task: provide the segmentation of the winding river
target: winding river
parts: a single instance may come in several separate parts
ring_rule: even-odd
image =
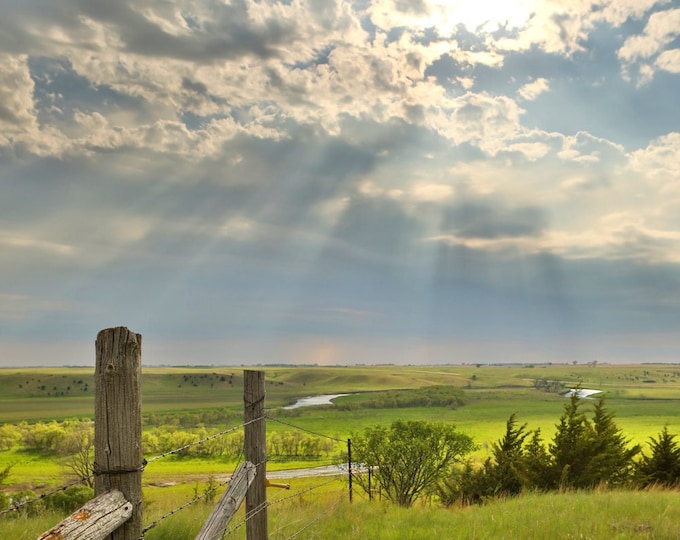
[[[333,404],[333,400],[339,397],[349,395],[351,394],[329,394],[327,395],[320,395],[307,397],[299,399],[297,402],[291,405],[284,407],[284,409],[294,409],[302,407],[322,405],[328,405]]]

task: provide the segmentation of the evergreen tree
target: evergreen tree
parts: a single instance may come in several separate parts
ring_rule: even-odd
[[[650,437],[650,446],[652,451],[650,456],[642,455],[637,468],[637,474],[643,487],[651,485],[657,484],[667,487],[677,487],[680,483],[680,449],[675,439],[676,435],[669,433],[666,425],[659,434],[657,439]]]
[[[552,471],[551,486],[562,488],[592,488],[599,485],[620,486],[630,480],[634,464],[633,459],[640,451],[639,446],[628,447],[630,441],[626,439],[613,420],[613,414],[606,409],[604,398],[600,398],[595,405],[592,422],[579,410],[583,402],[575,391],[565,408],[550,449],[552,460]]]
[[[523,461],[524,453],[522,447],[528,435],[525,424],[517,426],[516,416],[514,412],[507,421],[505,435],[497,442],[492,445],[493,462],[489,462],[485,467],[490,491],[495,495],[514,495],[520,493],[523,487]]]
[[[522,462],[522,471],[523,483],[526,489],[535,489],[543,491],[549,489],[551,485],[551,458],[546,449],[542,441],[540,427],[532,432],[528,442],[525,447]]]
[[[588,483],[583,483],[584,473],[591,454],[590,442],[593,437],[593,429],[585,414],[580,411],[582,403],[577,392],[573,392],[557,426],[557,430],[549,449],[552,458],[549,484],[551,488],[574,488],[589,487]]]
[[[581,484],[592,487],[603,484],[610,486],[621,486],[630,480],[634,463],[632,458],[640,452],[639,444],[629,448],[630,440],[626,439],[613,420],[614,414],[606,410],[604,396],[597,401],[594,411],[592,424],[593,428],[592,439],[590,443],[590,453]]]

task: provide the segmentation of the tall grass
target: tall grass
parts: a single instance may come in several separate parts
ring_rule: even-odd
[[[482,506],[444,508],[436,503],[423,502],[407,510],[380,500],[368,501],[364,494],[355,492],[353,504],[349,504],[346,483],[340,479],[310,492],[306,489],[328,481],[320,479],[297,480],[290,492],[268,489],[268,498],[271,504],[268,510],[269,539],[284,540],[292,537],[309,540],[359,538],[375,540],[424,540],[437,539],[486,540],[637,539],[671,540],[680,538],[680,492],[664,490],[571,492],[543,494],[532,493]],[[146,540],[182,540],[195,538],[213,505],[199,502],[162,521],[145,535]],[[37,516],[5,516],[0,518],[0,537],[15,540],[33,539],[65,517],[53,512],[44,512]],[[156,488],[145,491],[145,524],[149,523],[192,498],[197,486],[188,483],[169,488]],[[245,538],[246,526],[240,526],[226,536],[227,540]],[[231,528],[243,522],[243,508],[232,520]],[[287,498],[296,492],[302,494]]]
[[[383,502],[358,501],[350,505],[345,499],[330,516],[324,517],[296,537],[302,539],[359,538],[382,540],[428,540],[436,538],[475,540],[488,539],[532,539],[536,540],[634,538],[674,539],[680,538],[680,503],[677,492],[648,491],[642,492],[623,492],[577,492],[557,494],[530,494],[480,507],[446,509],[436,506],[423,506],[405,509]],[[309,521],[327,505],[333,502],[332,497],[325,497],[325,504],[316,504],[280,515],[279,521],[296,522],[285,528],[279,523],[279,531],[269,536],[274,540],[288,538],[295,525],[301,525]]]

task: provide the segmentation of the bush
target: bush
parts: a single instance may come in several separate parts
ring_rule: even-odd
[[[380,425],[366,428],[363,435],[353,435],[352,439],[353,459],[369,467],[375,467],[374,477],[387,499],[401,506],[408,507],[426,490],[434,490],[439,482],[451,473],[452,465],[474,449],[474,445],[470,437],[457,431],[452,425],[422,421],[394,421],[389,428]],[[356,481],[368,493],[367,478],[363,475],[357,475]]]
[[[44,498],[45,508],[70,514],[81,507],[94,497],[94,491],[91,487],[83,485],[76,485],[59,492],[50,495]]]

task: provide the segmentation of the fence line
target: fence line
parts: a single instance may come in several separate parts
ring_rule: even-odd
[[[202,494],[159,517],[153,522],[146,526],[142,531],[142,535],[138,540],[142,540],[145,533],[159,525],[163,521],[180,511],[190,506],[214,493],[219,489],[229,484],[233,478],[233,474],[229,479],[207,490]]]
[[[289,495],[284,496],[274,500],[274,501],[269,502],[269,507],[279,503],[292,498],[299,496],[303,494],[325,486],[337,481],[339,479],[335,478],[326,482],[300,490]]]
[[[265,423],[267,419],[311,435],[340,443],[346,441],[265,414],[264,371],[244,371],[244,423],[212,434],[146,459],[141,454],[141,335],[130,332],[127,328],[118,327],[100,331],[96,340],[95,397],[95,450],[93,473],[27,500],[13,504],[8,509],[0,511],[0,517],[74,486],[95,479],[95,496],[119,491],[130,512],[111,534],[109,538],[143,540],[145,534],[176,513],[212,495],[234,479],[235,470],[227,481],[212,485],[201,494],[157,518],[142,528],[141,475],[146,465],[245,428],[244,446],[238,459],[237,470],[244,452],[250,468],[254,462],[257,474],[248,481],[245,519],[226,531],[227,524],[240,502],[229,513],[218,507],[214,510],[224,521],[225,535],[232,533],[243,525],[248,523],[247,538],[267,539],[267,508],[336,482],[345,474],[340,470],[329,480],[268,502],[266,498],[266,464],[267,460]],[[336,503],[316,516],[289,538],[293,538],[325,516],[343,500],[344,495]],[[118,446],[109,449],[109,440],[118,441]],[[249,494],[259,492],[263,494],[248,500]],[[352,477],[351,462],[347,472]],[[328,445],[327,454],[333,448]],[[129,408],[132,412],[126,417]]]
[[[12,504],[9,509],[0,510],[0,516],[16,511],[23,507],[42,500],[50,496],[65,490],[76,485],[81,484],[93,479],[98,472],[86,476],[80,477],[76,480],[67,483],[35,497],[21,502]],[[176,454],[192,446],[199,445],[216,438],[236,431],[246,426],[249,422],[233,427],[211,435],[183,446],[146,459],[144,465],[148,464],[171,455]],[[265,417],[261,417],[250,422],[258,421]],[[228,481],[219,484],[222,485],[228,483]],[[239,464],[242,451],[237,463]]]
[[[215,438],[229,434],[243,428],[247,425],[264,419],[268,419],[316,436],[323,437],[338,442],[345,442],[340,439],[298,426],[292,423],[280,420],[268,415],[264,415],[255,419],[208,436],[200,440],[182,446],[147,459],[145,463],[151,463],[161,459],[178,453],[190,447],[199,445]],[[225,535],[230,534],[245,524],[256,515],[269,507],[299,496],[338,481],[337,477],[320,484],[303,489],[277,499],[263,503],[251,511],[247,517],[235,526],[226,531]],[[231,478],[207,490],[200,495],[164,514],[143,528],[142,533],[138,540],[143,540],[145,534],[173,515],[207,497],[231,482]],[[0,512],[0,516],[18,510],[23,507],[44,499],[49,496],[92,479],[96,475],[92,474],[68,483],[34,498],[13,505],[9,508]],[[289,538],[296,536],[327,514],[343,500],[344,494],[338,502],[311,521]],[[328,460],[329,465],[338,464],[336,460]],[[241,464],[240,459],[236,468]],[[266,459],[256,465],[264,463]],[[338,476],[343,473],[339,471]]]
[[[303,489],[271,501],[267,501],[261,504],[246,515],[244,519],[226,531],[225,535],[229,535],[244,525],[255,516],[269,507],[290,499],[300,496],[303,494],[328,485],[338,481],[338,477],[333,479],[311,487]]]
[[[16,511],[25,506],[37,502],[57,493],[64,491],[76,485],[86,482],[95,476],[92,474],[87,476],[78,478],[78,479],[63,485],[50,491],[40,494],[34,498],[23,501],[19,503],[14,503],[7,509],[0,511],[0,516]]]

